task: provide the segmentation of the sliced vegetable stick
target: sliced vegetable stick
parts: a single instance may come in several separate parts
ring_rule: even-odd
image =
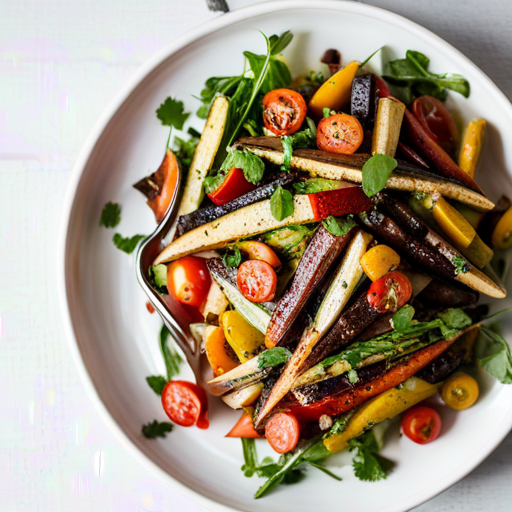
[[[246,387],[238,390],[228,394],[221,397],[226,404],[233,409],[241,409],[254,403],[260,395],[263,388],[263,382],[258,382]]]
[[[486,119],[474,119],[469,122],[463,136],[459,158],[459,167],[473,178],[475,174],[482,146],[486,128]]]
[[[396,152],[400,131],[405,110],[405,106],[403,103],[396,101],[390,97],[379,99],[376,121],[373,134],[372,145],[372,155],[379,154],[383,154],[394,157]]]

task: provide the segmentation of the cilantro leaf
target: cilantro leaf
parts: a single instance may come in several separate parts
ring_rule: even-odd
[[[170,335],[170,332],[164,323],[160,331],[159,338],[159,342],[161,351],[164,358],[166,368],[167,376],[167,380],[170,380],[180,372],[180,365],[183,361],[182,357],[178,353],[175,349],[169,346],[168,339]]]
[[[159,422],[155,420],[147,424],[143,425],[142,429],[142,433],[145,437],[149,439],[153,439],[159,437],[165,438],[167,433],[170,433],[173,429],[173,424],[166,422]]]
[[[99,225],[107,228],[111,228],[115,227],[120,223],[121,217],[121,207],[118,203],[107,202],[102,211],[99,223]]]
[[[356,224],[354,220],[349,216],[345,218],[341,217],[340,218],[336,218],[332,216],[328,216],[327,218],[322,221],[323,226],[334,236],[343,236],[349,232]]]
[[[263,160],[259,157],[246,149],[242,150],[244,151],[236,150],[231,151],[227,156],[221,167],[221,171],[228,172],[233,167],[238,168],[243,170],[245,178],[252,184],[257,185],[261,180],[265,170],[265,166]]]
[[[140,241],[147,237],[144,235],[135,235],[131,237],[123,237],[121,234],[117,233],[113,237],[113,241],[116,247],[126,253],[129,254],[133,253]]]
[[[230,268],[239,267],[241,263],[241,253],[237,245],[232,245],[234,246],[227,247],[226,251],[222,257],[222,259],[226,266]],[[233,254],[229,254],[232,250]]]
[[[146,380],[148,384],[153,390],[156,394],[161,395],[166,384],[167,384],[167,380],[164,377],[160,376],[147,376]]]
[[[489,373],[499,381],[504,384],[512,384],[512,356],[510,348],[507,342],[500,334],[485,326],[481,326],[479,343],[487,342],[484,347],[484,351],[483,357],[479,358],[480,365]]]
[[[168,97],[160,106],[156,111],[157,117],[162,123],[162,125],[173,127],[177,129],[182,130],[184,124],[190,114],[188,113],[184,113],[184,105],[182,101],[178,101],[170,97]]]
[[[291,356],[291,352],[287,349],[283,347],[275,347],[262,352],[258,357],[258,368],[262,369],[279,365],[285,363],[289,360]]]
[[[312,178],[302,182],[298,182],[293,184],[295,191],[299,194],[308,194],[331,190],[335,190],[341,188],[342,184],[340,181],[321,178]]]
[[[356,451],[353,460],[353,467],[355,476],[361,480],[374,482],[387,478],[387,473],[385,467],[390,462],[378,455],[380,447],[372,430],[368,431],[357,437],[349,441],[349,451]]]
[[[451,261],[455,268],[454,272],[456,277],[458,274],[462,273],[467,273],[469,270],[468,264],[466,260],[462,257],[458,255],[454,255]]]
[[[362,184],[363,190],[368,197],[371,197],[381,191],[386,185],[388,179],[393,171],[397,166],[397,161],[393,158],[387,155],[381,154],[376,154],[368,159],[363,166],[362,171]]]
[[[251,438],[242,438],[241,439],[243,450],[244,463],[241,468],[241,469],[246,477],[252,477],[256,471],[257,467],[257,455],[256,451],[255,440]]]
[[[270,206],[271,212],[274,218],[279,221],[283,220],[294,213],[294,202],[293,197],[290,191],[284,189],[280,186],[278,186],[273,193],[270,200]]]
[[[413,318],[415,313],[415,309],[410,305],[405,305],[398,311],[394,314],[393,319],[393,326],[395,331],[399,332],[403,332],[410,327]]]
[[[152,287],[160,294],[168,294],[167,285],[167,266],[163,264],[160,264],[155,266],[150,266],[148,269],[148,274]]]

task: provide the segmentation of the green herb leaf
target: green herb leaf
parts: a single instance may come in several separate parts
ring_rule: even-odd
[[[184,124],[190,114],[188,113],[184,113],[184,105],[182,101],[178,101],[170,97],[168,97],[160,106],[156,111],[157,117],[165,126],[173,127],[177,129],[182,130]]]
[[[355,476],[363,481],[369,481],[374,482],[387,478],[387,473],[383,465],[384,458],[378,456],[379,446],[372,430],[370,430],[355,438],[349,441],[349,451],[356,451],[353,460],[353,467]]]
[[[282,136],[283,158],[283,163],[280,169],[285,172],[289,172],[291,165],[291,161],[293,154],[293,140],[291,136]]]
[[[195,130],[189,128],[189,133],[194,134],[190,139],[186,141],[178,137],[174,137],[174,152],[176,157],[180,163],[183,174],[188,172],[195,153],[195,151],[200,140],[199,135]]]
[[[510,348],[507,342],[500,334],[485,326],[481,326],[479,344],[482,344],[486,339],[487,341],[483,349],[483,357],[479,358],[480,365],[489,373],[499,381],[504,384],[512,384],[512,356]]]
[[[257,467],[257,456],[255,444],[255,440],[247,438],[241,438],[243,450],[244,463],[241,468],[241,469],[246,477],[252,477],[256,471]]]
[[[117,233],[113,237],[113,241],[116,247],[126,253],[129,254],[133,253],[140,241],[147,237],[144,235],[135,235],[131,237],[123,237],[121,234]]]
[[[349,216],[344,218],[345,217],[336,218],[332,216],[328,216],[327,218],[322,221],[323,226],[334,236],[343,236],[347,234],[356,224],[352,217]]]
[[[461,309],[457,308],[452,308],[454,309],[449,309],[443,312],[438,315],[441,319],[448,327],[456,329],[462,329],[471,326],[473,322],[471,318]]]
[[[156,394],[161,395],[165,386],[166,386],[167,382],[167,381],[164,377],[160,376],[147,376],[146,380],[148,384],[153,390]]]
[[[222,257],[222,259],[227,267],[234,268],[240,266],[241,262],[241,253],[239,249],[236,245],[226,247],[226,251]]]
[[[159,342],[161,351],[164,358],[165,366],[166,366],[167,378],[168,381],[172,380],[173,377],[179,374],[180,370],[180,365],[183,361],[182,357],[178,353],[174,348],[170,347],[168,342],[169,340],[170,333],[167,327],[163,325],[160,331],[159,338]]]
[[[355,413],[355,409],[348,412],[343,414],[336,419],[333,425],[329,431],[325,435],[324,433],[323,439],[339,434],[343,433],[346,429],[350,420]]]
[[[283,347],[275,347],[262,352],[258,357],[258,368],[263,369],[268,367],[272,367],[280,365],[285,363],[289,360],[291,356],[291,352],[287,349]]]
[[[153,439],[159,437],[165,438],[167,433],[170,433],[173,429],[173,424],[166,422],[159,422],[155,420],[147,424],[143,425],[142,429],[142,433],[145,437],[149,439]]]
[[[415,313],[415,309],[410,305],[405,305],[398,311],[394,314],[393,319],[393,326],[395,331],[399,332],[403,332],[407,330],[410,326]]]
[[[167,266],[163,264],[160,264],[155,266],[150,266],[148,269],[148,273],[151,285],[159,294],[168,294],[167,285]]]
[[[209,175],[204,178],[203,187],[206,194],[212,193],[214,191],[222,184],[227,174],[227,173],[223,171],[219,171],[211,170]]]
[[[252,184],[257,185],[262,179],[265,169],[265,165],[262,159],[246,149],[242,151],[238,150],[234,150],[228,153],[228,155],[222,165],[220,170],[227,173],[233,167],[238,168],[243,170],[245,178]]]
[[[290,172],[292,153],[293,155],[293,149],[316,148],[316,125],[310,118],[306,118],[308,128],[289,136],[282,137],[283,155],[283,163],[281,167],[281,171]]]
[[[322,108],[323,118],[327,118],[330,117],[331,113],[331,110],[327,107]]]
[[[290,191],[284,189],[280,186],[278,186],[273,193],[270,200],[270,206],[271,212],[274,218],[279,221],[283,220],[294,213],[294,202],[293,197]]]
[[[293,184],[295,191],[299,194],[308,194],[321,192],[331,190],[336,190],[343,187],[343,185],[341,181],[321,178],[312,178],[302,182],[298,182]]]
[[[107,202],[104,207],[101,214],[99,225],[108,228],[113,228],[117,226],[120,222],[121,218],[121,207],[118,203]]]
[[[362,171],[362,184],[363,190],[368,197],[371,197],[381,191],[386,185],[388,179],[393,171],[397,166],[397,161],[393,158],[387,155],[381,154],[376,154],[367,160],[363,166]]]
[[[454,266],[455,267],[454,271],[456,277],[458,275],[461,273],[467,273],[469,270],[468,264],[466,260],[462,257],[458,255],[456,255],[452,258],[451,262]]]
[[[293,35],[290,30],[288,30],[279,36],[273,35],[269,38],[271,45],[271,54],[274,55],[282,53],[290,43],[293,39]]]
[[[359,67],[360,69],[364,67],[376,54],[384,48],[384,46],[382,46],[375,51],[361,63]]]

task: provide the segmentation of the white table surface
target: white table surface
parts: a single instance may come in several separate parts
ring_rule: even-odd
[[[56,290],[56,251],[62,199],[75,158],[98,115],[142,63],[179,34],[220,14],[209,13],[203,0],[0,0],[0,512],[163,511],[201,512],[205,510],[159,481],[127,453],[94,410],[79,380],[62,329]],[[512,98],[512,4],[507,0],[373,0],[366,2],[394,11],[422,24],[455,45],[493,78],[506,94]],[[457,485],[415,510],[423,512],[461,510],[472,512],[487,510],[510,511],[512,498],[512,435],[477,469]],[[227,0],[232,10],[255,2],[250,0]]]

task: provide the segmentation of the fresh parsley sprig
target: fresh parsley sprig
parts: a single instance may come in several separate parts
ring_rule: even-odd
[[[184,105],[182,101],[179,101],[169,96],[160,106],[156,111],[157,118],[161,121],[162,125],[170,127],[169,138],[168,136],[167,146],[168,148],[173,127],[179,130],[182,130],[185,122],[191,113],[184,113]]]
[[[113,237],[113,241],[116,247],[127,254],[132,254],[135,249],[141,240],[145,239],[147,235],[135,235],[131,237],[123,237],[121,234],[117,233]]]
[[[151,439],[155,439],[156,437],[160,437],[165,438],[167,433],[170,433],[173,429],[173,424],[166,422],[159,422],[156,420],[153,421],[142,426],[142,433],[146,438]]]
[[[121,218],[121,206],[117,203],[109,202],[105,204],[105,205],[102,211],[99,223],[99,225],[108,228],[113,228],[117,226],[120,222]]]

